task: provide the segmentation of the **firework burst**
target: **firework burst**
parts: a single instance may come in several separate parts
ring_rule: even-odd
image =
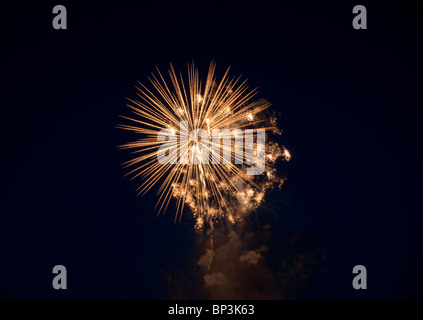
[[[127,105],[133,113],[132,117],[120,116],[131,123],[127,125],[121,124],[118,128],[131,131],[138,136],[137,140],[119,146],[120,149],[131,149],[133,157],[123,164],[128,170],[127,175],[132,179],[140,177],[142,181],[137,194],[144,194],[154,186],[158,186],[158,201],[156,206],[158,213],[166,211],[172,198],[176,198],[176,210],[175,219],[181,218],[184,206],[190,208],[196,219],[198,228],[202,228],[205,222],[212,225],[215,220],[225,217],[232,222],[239,220],[245,213],[258,207],[263,200],[267,189],[282,185],[284,179],[276,176],[275,162],[280,158],[290,161],[290,154],[288,150],[269,140],[269,134],[281,134],[276,125],[276,116],[268,112],[270,105],[266,100],[252,101],[258,89],[250,90],[246,82],[239,77],[229,77],[229,67],[218,82],[214,72],[216,65],[211,62],[205,83],[200,79],[198,71],[193,64],[189,64],[187,80],[170,65],[168,72],[170,82],[166,81],[159,69],[148,78],[152,85],[150,89],[141,83],[136,87],[139,100],[129,99]],[[258,140],[250,145],[245,144],[245,153],[238,152],[236,143],[221,143],[239,138],[233,129],[266,130],[266,144],[260,144]],[[247,175],[245,169],[253,163],[261,147],[264,151],[265,168],[261,175]],[[191,133],[199,128],[210,135],[216,131],[223,131],[218,140],[207,141]],[[161,163],[157,158],[164,155],[170,160],[166,163]],[[205,156],[209,160],[213,159],[218,161],[198,161]],[[182,138],[189,135],[189,139]]]

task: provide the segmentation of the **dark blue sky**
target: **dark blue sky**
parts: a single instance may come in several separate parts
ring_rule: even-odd
[[[54,30],[51,24],[55,2],[26,3],[19,1],[1,5],[0,18],[1,49],[2,171],[1,232],[0,297],[16,299],[107,298],[159,299],[167,297],[168,287],[160,270],[175,274],[196,261],[195,235],[189,219],[175,225],[172,214],[156,218],[153,207],[157,196],[135,197],[136,182],[128,182],[120,165],[129,156],[115,148],[133,137],[115,128],[119,114],[127,113],[124,96],[133,97],[136,81],[144,81],[155,65],[164,70],[172,61],[176,68],[184,70],[187,62],[194,60],[204,74],[211,59],[215,60],[220,71],[231,65],[233,75],[243,74],[252,86],[260,88],[260,97],[269,99],[282,114],[279,121],[284,133],[281,140],[292,152],[292,161],[286,169],[288,179],[283,188],[289,200],[290,210],[277,212],[288,227],[273,235],[276,248],[290,235],[301,234],[303,239],[313,238],[310,248],[323,248],[329,256],[325,269],[303,297],[353,299],[422,298],[422,214],[421,205],[420,118],[422,78],[420,16],[417,4],[370,3],[349,1],[284,4],[279,1],[176,3],[137,4],[121,1],[109,4],[62,1],[68,12],[68,30]],[[68,290],[59,292],[51,288],[52,269],[57,263],[68,267]],[[352,290],[352,268],[359,263],[368,268],[368,291]],[[367,5],[368,30],[352,29],[352,8],[357,4]]]

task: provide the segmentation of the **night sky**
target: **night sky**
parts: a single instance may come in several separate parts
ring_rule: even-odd
[[[0,217],[0,299],[134,299],[207,298],[204,291],[193,290],[202,285],[196,263],[202,253],[188,211],[180,224],[174,222],[172,209],[164,216],[156,217],[154,192],[138,198],[135,191],[140,181],[129,181],[121,165],[130,154],[115,147],[134,138],[131,134],[115,128],[120,121],[118,114],[128,114],[125,97],[134,97],[137,80],[145,83],[156,65],[165,71],[171,61],[177,70],[185,71],[187,62],[194,61],[204,77],[211,59],[216,61],[219,75],[230,65],[232,75],[243,75],[252,87],[260,87],[259,98],[267,98],[280,115],[279,124],[284,131],[280,140],[291,152],[293,160],[283,168],[288,179],[280,192],[266,199],[266,207],[251,216],[251,225],[270,224],[272,235],[266,241],[270,248],[264,264],[277,266],[281,259],[312,252],[319,256],[291,299],[400,299],[422,298],[423,268],[420,140],[422,90],[421,5],[371,1],[322,1],[286,3],[282,1],[210,1],[161,3],[137,1],[95,2],[77,4],[73,1],[8,1],[0,6],[1,78],[2,195]],[[368,30],[354,30],[352,8],[358,4],[366,5],[368,15]],[[52,8],[57,4],[66,5],[68,18],[68,30],[54,30]],[[52,268],[59,263],[67,267],[68,290],[54,290]],[[367,266],[368,290],[354,290],[352,268],[359,264]],[[182,296],[174,281],[184,287],[190,286]],[[272,205],[272,200],[284,198],[285,205]]]

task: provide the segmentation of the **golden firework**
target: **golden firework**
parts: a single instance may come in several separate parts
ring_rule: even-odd
[[[134,157],[124,163],[125,168],[132,169],[127,173],[132,179],[142,177],[142,182],[138,189],[138,194],[144,194],[158,184],[158,201],[156,207],[159,213],[166,211],[172,197],[176,199],[176,219],[181,217],[184,205],[190,208],[197,220],[197,227],[202,227],[205,221],[212,223],[214,219],[224,216],[233,222],[248,210],[257,207],[263,200],[265,190],[276,184],[282,185],[284,179],[276,177],[273,165],[278,157],[291,157],[287,149],[282,149],[275,143],[269,144],[270,149],[262,145],[266,150],[266,165],[264,174],[259,176],[246,175],[244,168],[252,163],[260,146],[257,141],[246,147],[250,151],[240,154],[235,143],[223,143],[238,138],[234,129],[259,129],[277,131],[275,116],[262,116],[263,112],[271,105],[268,101],[251,101],[257,93],[257,89],[250,90],[246,82],[239,77],[229,77],[229,67],[218,82],[215,75],[215,63],[211,62],[205,83],[200,79],[198,71],[193,64],[188,64],[188,80],[184,79],[181,73],[176,73],[171,63],[168,72],[170,83],[166,81],[159,69],[149,79],[152,85],[151,89],[141,83],[136,87],[139,100],[129,99],[127,105],[132,111],[133,117],[121,116],[133,125],[118,125],[119,128],[131,131],[140,137],[136,140],[119,146],[120,149],[132,149]],[[206,144],[202,137],[189,135],[195,129],[200,129],[210,134],[223,130],[218,140],[213,139]],[[170,161],[162,164],[157,158],[166,155]],[[219,161],[195,161],[206,154],[207,160],[215,159]],[[191,139],[182,139],[186,134]]]

